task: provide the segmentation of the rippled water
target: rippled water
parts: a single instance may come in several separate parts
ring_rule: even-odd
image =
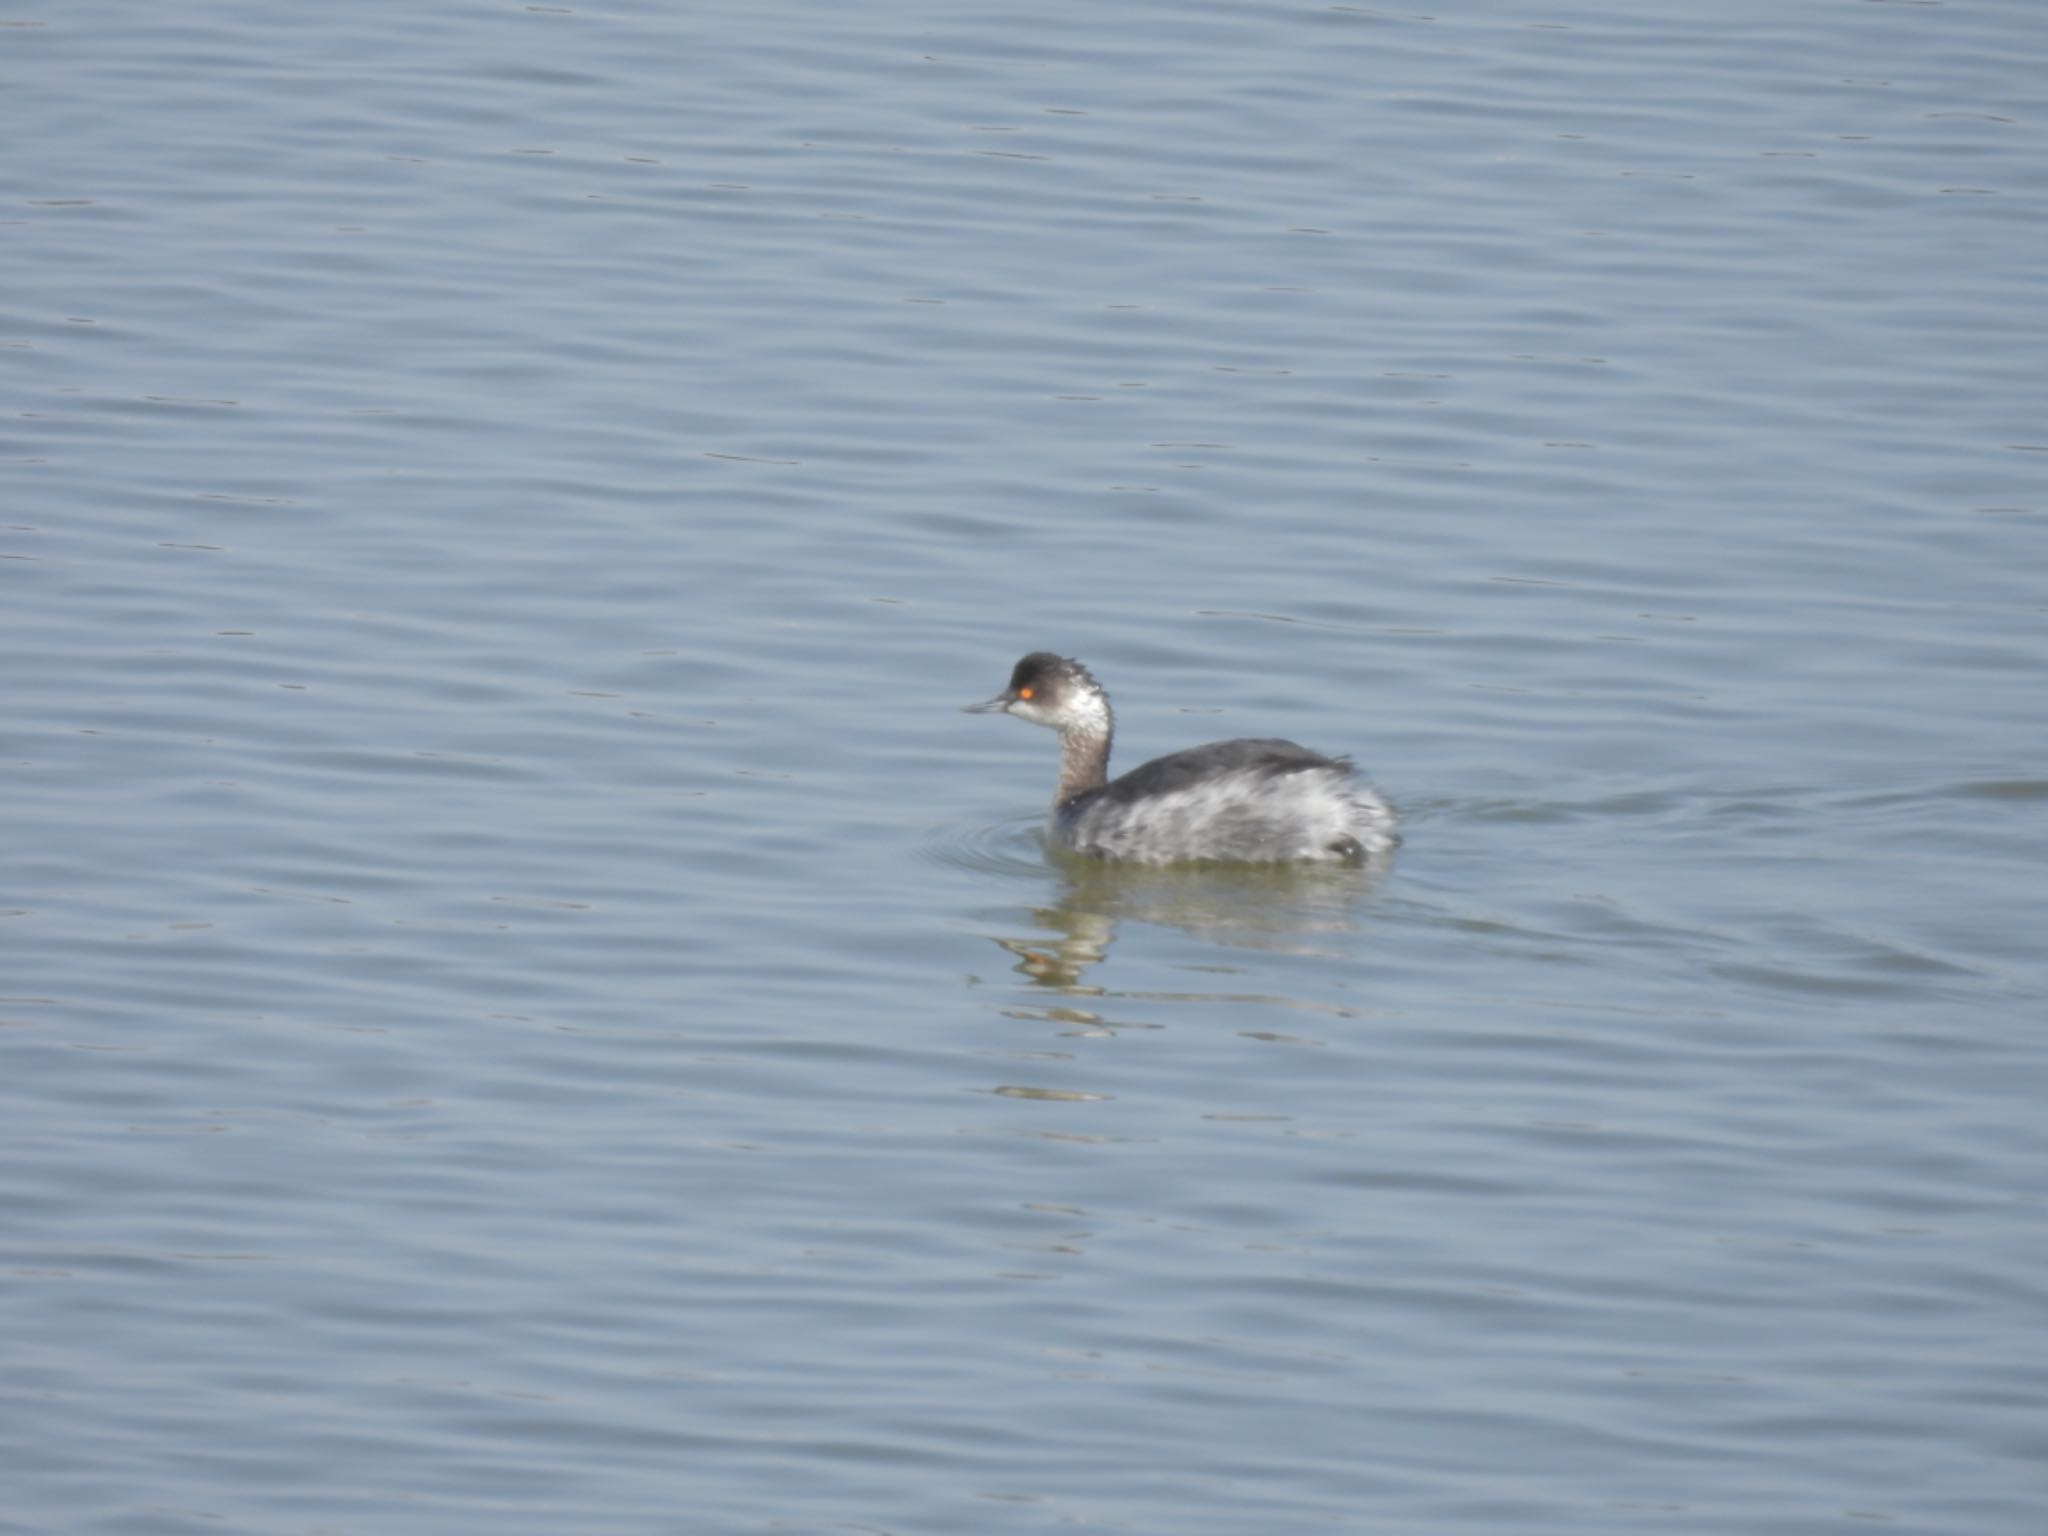
[[[0,25],[1,286],[1,844],[0,1529],[43,1532],[1014,1531],[1529,1533],[2033,1533],[2048,1494],[2042,877],[2048,849],[2045,23],[2027,3],[1381,11],[1358,6],[395,6],[45,6]],[[1391,871],[1115,870],[1049,857],[1037,839],[1054,744],[1013,721],[960,716],[1036,647],[1084,656],[1117,697],[1121,763],[1215,736],[1281,734],[1360,759],[1405,817]]]

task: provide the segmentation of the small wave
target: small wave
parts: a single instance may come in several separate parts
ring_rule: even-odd
[[[1044,878],[1049,871],[1038,817],[1021,817],[993,824],[943,830],[918,851],[924,859],[942,866],[1007,877]]]

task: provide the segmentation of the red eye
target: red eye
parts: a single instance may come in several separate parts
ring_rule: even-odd
[[[1018,689],[1018,697],[1022,700],[1028,701],[1033,698],[1035,690],[1031,687],[1027,686]]]

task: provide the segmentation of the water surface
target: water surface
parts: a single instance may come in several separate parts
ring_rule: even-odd
[[[72,1532],[1253,1531],[2033,1533],[2044,1501],[2044,743],[2048,546],[2042,21],[2026,4],[1389,9],[1354,6],[396,6],[50,7],[0,27],[4,437],[0,1164],[0,1527]],[[1046,735],[956,713],[1039,647],[1085,657],[1118,701],[1120,763],[1218,736],[1283,734],[1358,759],[1405,816],[1390,872],[1113,871],[1048,859],[1034,832],[1054,771]]]

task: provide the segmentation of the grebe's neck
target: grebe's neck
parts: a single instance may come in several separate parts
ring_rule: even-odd
[[[1064,730],[1060,733],[1061,764],[1054,804],[1063,804],[1078,795],[1101,788],[1107,783],[1107,771],[1112,739],[1112,728],[1106,717],[1099,725],[1091,724]]]
[[[1107,770],[1114,728],[1113,716],[1106,693],[1092,686],[1069,704],[1060,726],[1061,770],[1054,804],[1063,804],[1078,795],[1100,788],[1107,783]]]

